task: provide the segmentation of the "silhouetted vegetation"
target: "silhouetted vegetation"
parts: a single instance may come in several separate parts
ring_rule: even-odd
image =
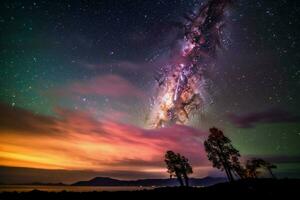
[[[234,181],[234,178],[233,173],[235,173],[240,176],[243,176],[241,175],[239,159],[240,155],[238,150],[234,148],[232,144],[231,145],[231,140],[225,136],[224,135],[222,131],[216,128],[211,128],[210,130],[210,134],[204,144],[208,159],[214,164],[212,166],[225,171],[229,181]]]
[[[171,178],[173,177],[171,176],[176,176],[180,184],[180,186],[184,186],[184,185],[188,187],[189,185],[189,181],[188,174],[194,173],[193,172],[191,165],[189,163],[187,158],[183,156],[178,153],[174,153],[173,151],[167,151],[165,155],[165,162],[167,166],[168,172],[169,173]],[[184,183],[183,181],[184,179]]]
[[[270,176],[275,179],[275,176],[271,170],[276,168],[276,165],[270,163],[264,160],[259,158],[255,158],[251,160],[247,160],[247,161],[244,167],[239,160],[240,156],[239,151],[232,146],[231,141],[228,137],[224,136],[223,132],[216,128],[210,128],[210,134],[204,144],[208,159],[214,164],[212,166],[225,171],[229,181],[234,181],[234,176],[241,179],[252,178],[258,178],[259,170],[263,169],[269,172]]]
[[[253,158],[255,159],[248,160],[246,163],[246,167],[245,171],[247,179],[248,178],[258,178],[259,172],[260,174],[259,169],[263,169],[267,170],[272,178],[275,178],[275,176],[271,170],[276,168],[276,165],[270,163],[262,159],[258,158]]]
[[[245,167],[243,167],[238,158],[234,156],[232,158],[232,166],[233,172],[235,175],[236,176],[240,178],[240,179],[244,179],[247,178],[246,171]]]
[[[193,173],[192,167],[187,158],[178,153],[171,151],[165,152],[165,162],[171,179],[174,175],[181,186],[188,186],[186,187],[164,187],[147,190],[133,191],[101,192],[43,192],[39,191],[25,192],[6,192],[0,193],[0,199],[62,199],[92,199],[122,195],[121,198],[130,197],[143,197],[146,195],[151,198],[161,197],[165,194],[168,198],[179,197],[193,197],[197,195],[203,197],[224,197],[224,195],[246,195],[246,197],[276,197],[287,194],[291,195],[296,192],[300,184],[300,180],[290,180],[286,179],[280,180],[274,180],[275,177],[272,171],[276,166],[260,158],[256,158],[246,161],[245,165],[241,164],[239,151],[233,147],[229,138],[224,135],[222,131],[216,128],[210,128],[210,134],[204,144],[208,159],[212,162],[213,166],[225,172],[230,183],[219,183],[214,185],[201,188],[193,187],[189,187],[189,174]],[[98,178],[90,180],[88,185],[94,186],[93,183],[108,182],[112,185],[124,186],[133,185],[137,185],[141,186],[145,180],[129,181],[123,181],[107,178]],[[267,170],[273,179],[258,179],[261,170]],[[155,178],[148,183],[143,185],[151,185],[157,181]],[[73,185],[85,185],[84,182],[79,182]],[[235,181],[235,177],[241,178]]]

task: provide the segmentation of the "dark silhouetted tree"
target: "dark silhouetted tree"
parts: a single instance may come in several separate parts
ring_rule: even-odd
[[[233,173],[235,164],[237,164],[238,159],[240,156],[239,151],[234,148],[231,143],[231,140],[225,136],[224,135],[222,131],[216,128],[211,128],[210,130],[210,134],[208,138],[204,143],[205,149],[206,150],[208,159],[214,164],[212,166],[225,171],[229,181],[234,181]],[[231,159],[234,158],[235,162]]]
[[[181,166],[181,172],[185,181],[185,184],[188,188],[189,184],[189,179],[188,174],[192,174],[193,172],[192,167],[189,163],[187,158],[183,156],[182,155],[180,160]],[[179,154],[178,154],[179,156],[181,155]]]
[[[274,165],[262,159],[258,158],[253,158],[255,159],[248,160],[246,164],[246,168],[247,176],[250,178],[257,178],[259,173],[258,169],[262,168],[268,171],[273,179],[275,176],[272,171],[272,169],[276,168],[276,165]]]
[[[184,186],[183,180],[184,178],[185,185],[188,186],[189,186],[189,181],[188,174],[189,174],[193,173],[192,168],[188,161],[188,159],[178,153],[174,153],[173,151],[167,151],[165,155],[165,162],[167,166],[168,172],[169,173],[171,178],[174,176],[176,176],[180,184],[180,186]]]
[[[180,159],[177,154],[176,154],[172,151],[167,151],[165,155],[165,162],[167,166],[168,172],[170,174],[170,178],[174,177],[173,176],[177,177],[178,181],[180,184],[180,186],[184,186],[181,173],[180,170]]]
[[[231,160],[233,161],[231,163],[234,174],[240,178],[243,179],[247,178],[246,170],[244,166],[242,166],[240,162],[238,157],[234,156],[233,155]]]
[[[276,179],[276,177],[273,172],[272,169],[276,169],[278,167],[276,165],[268,162],[266,162],[264,166],[269,172],[272,178]]]
[[[255,162],[252,162],[252,160],[247,160],[246,165],[246,174],[247,178],[257,178],[258,173],[257,170],[259,166],[257,166]]]

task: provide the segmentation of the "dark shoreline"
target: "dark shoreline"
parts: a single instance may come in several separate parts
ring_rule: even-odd
[[[51,199],[97,199],[105,197],[110,197],[132,198],[136,197],[143,198],[153,198],[165,196],[169,198],[187,197],[194,197],[195,195],[199,197],[215,197],[224,198],[231,197],[233,198],[238,197],[245,198],[254,197],[252,198],[270,197],[289,196],[298,194],[300,190],[300,179],[282,179],[278,180],[274,179],[258,179],[254,180],[240,180],[233,183],[222,183],[207,187],[200,188],[198,187],[162,187],[149,190],[129,191],[118,191],[110,192],[106,191],[100,192],[68,192],[64,191],[60,192],[48,192],[35,190],[30,192],[4,192],[0,193],[0,200],[9,200],[44,199],[42,200]]]

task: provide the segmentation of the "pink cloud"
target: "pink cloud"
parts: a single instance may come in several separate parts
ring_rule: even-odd
[[[101,75],[103,76],[98,76],[88,81],[83,81],[75,82],[60,91],[61,94],[64,94],[64,92],[81,95],[95,95],[111,97],[133,97],[142,98],[145,96],[142,90],[137,87],[134,85],[129,81],[117,75]]]
[[[190,160],[193,166],[200,170],[196,174],[206,175],[212,169],[206,157],[202,142],[208,133],[190,127],[178,125],[159,129],[146,129],[127,124],[115,122],[110,120],[104,121],[99,121],[90,116],[89,113],[62,109],[57,109],[58,118],[35,115],[30,121],[26,120],[31,113],[20,109],[10,110],[5,110],[15,116],[0,126],[0,144],[4,153],[1,153],[0,165],[10,166],[63,169],[81,170],[147,172],[165,174],[164,157],[164,153],[168,150],[173,150],[187,156]],[[19,124],[26,124],[26,128],[20,128],[16,130],[12,122],[17,120]],[[4,116],[8,113],[0,113]]]

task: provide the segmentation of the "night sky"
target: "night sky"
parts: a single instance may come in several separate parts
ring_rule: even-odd
[[[190,159],[196,177],[224,175],[211,167],[204,152],[203,143],[210,127],[215,126],[223,130],[245,159],[252,157],[261,157],[278,165],[275,174],[280,177],[300,177],[300,64],[299,29],[300,3],[296,0],[237,0],[226,12],[222,46],[207,76],[210,83],[207,89],[211,104],[206,106],[202,112],[194,117],[186,125],[176,125],[153,130],[148,123],[151,100],[157,85],[154,77],[161,67],[169,62],[175,44],[181,37],[179,24],[183,22],[183,16],[199,8],[202,0],[137,0],[67,1],[31,1],[5,0],[0,3],[0,164],[0,180],[8,183],[28,181],[28,176],[31,181],[61,181],[70,182],[100,175],[126,179],[168,177],[163,161],[165,151],[171,149],[181,153]],[[52,171],[61,175],[53,179],[42,175]]]

